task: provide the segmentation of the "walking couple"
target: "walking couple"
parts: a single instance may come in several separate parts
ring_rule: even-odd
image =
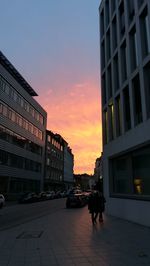
[[[94,225],[97,221],[97,218],[99,218],[99,222],[103,222],[103,213],[105,209],[105,203],[106,201],[102,193],[98,191],[93,191],[90,196],[89,199],[88,204],[88,208],[89,212],[91,215],[92,222]]]

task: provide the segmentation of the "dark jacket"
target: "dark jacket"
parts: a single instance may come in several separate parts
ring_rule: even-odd
[[[88,208],[90,213],[94,212],[96,213],[100,212],[104,212],[105,208],[105,203],[106,201],[104,197],[101,193],[97,192],[94,192],[90,195],[88,203]]]

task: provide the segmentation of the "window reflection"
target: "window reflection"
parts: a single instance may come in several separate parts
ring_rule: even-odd
[[[20,94],[5,80],[0,74],[0,89],[4,91],[7,95],[21,106],[25,110],[30,113],[32,117],[33,117],[39,122],[43,125],[44,123],[44,119],[42,115],[38,113],[39,112],[35,110],[28,102],[24,100],[24,98],[20,96]]]
[[[0,126],[0,139],[2,139],[7,141],[13,144],[25,149],[37,154],[42,155],[42,147],[31,141],[30,141],[27,139],[17,134],[10,130],[9,130],[2,126]]]
[[[30,123],[20,115],[18,115],[15,111],[10,108],[5,104],[4,105],[1,101],[0,103],[0,111],[3,115],[4,116],[11,120],[17,124],[21,127],[28,131],[32,134],[34,135],[41,140],[43,139],[43,132],[37,128]],[[34,129],[36,128],[36,130]]]

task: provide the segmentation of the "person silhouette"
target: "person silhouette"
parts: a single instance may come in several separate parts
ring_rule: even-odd
[[[105,209],[105,203],[106,201],[102,193],[98,191],[93,191],[90,196],[89,199],[88,204],[88,208],[89,212],[91,215],[91,219],[93,224],[94,224],[97,222],[97,218],[99,215],[99,222],[103,222],[103,213]]]

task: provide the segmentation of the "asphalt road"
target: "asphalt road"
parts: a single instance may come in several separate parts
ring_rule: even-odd
[[[55,213],[65,208],[65,203],[66,199],[62,198],[63,199],[57,199],[39,202],[34,203],[22,204],[17,204],[13,205],[9,204],[7,207],[7,204],[4,208],[0,209],[0,231],[6,230],[8,229],[19,225],[33,220],[39,218],[48,214]]]

